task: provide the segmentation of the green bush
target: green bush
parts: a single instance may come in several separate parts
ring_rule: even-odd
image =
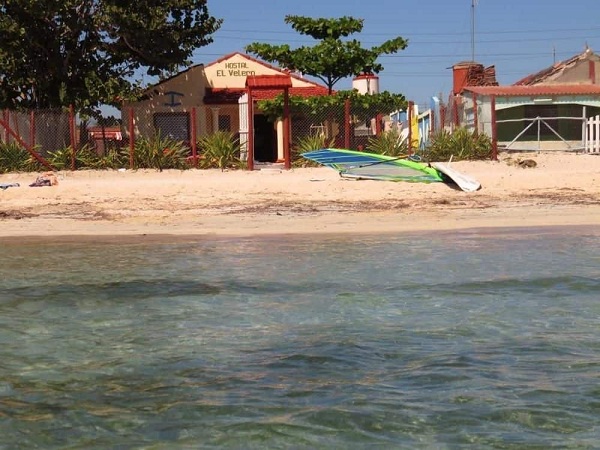
[[[98,155],[94,148],[85,145],[75,153],[75,169],[93,169],[97,170],[106,169],[115,169],[127,166],[128,154],[124,154],[114,149],[111,150],[104,155]],[[71,147],[66,147],[56,151],[50,152],[46,159],[58,170],[72,170],[72,151]]]
[[[0,173],[38,171],[43,169],[42,165],[25,149],[16,143],[0,143]]]
[[[490,159],[492,152],[492,142],[490,137],[484,134],[480,133],[471,132],[464,128],[458,128],[452,134],[448,131],[444,130],[435,134],[432,138],[430,143],[426,149],[427,160],[432,161],[446,161],[451,158],[454,160],[477,160]]]
[[[367,144],[366,148],[369,152],[396,157],[408,154],[408,140],[406,139],[402,140],[400,133],[396,129],[392,129],[379,134],[379,135],[369,138]]]
[[[149,168],[156,169],[160,171],[164,169],[185,169],[189,168],[189,147],[183,142],[163,137],[158,132],[153,138],[143,138],[136,139],[134,147],[133,164],[133,169]],[[122,156],[129,155],[129,150],[124,148],[122,151]]]
[[[328,138],[322,133],[314,133],[299,137],[294,143],[291,154],[292,165],[296,167],[308,167],[319,166],[318,163],[303,158],[300,154],[325,148],[329,148],[333,147],[335,142],[333,138]]]
[[[243,167],[245,163],[240,160],[240,143],[232,132],[218,131],[202,137],[198,140],[198,147],[201,153],[201,158],[199,164],[200,167],[205,169],[210,168],[218,168],[222,171],[229,168],[233,168],[237,169]]]

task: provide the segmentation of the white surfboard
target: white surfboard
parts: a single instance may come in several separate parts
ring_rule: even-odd
[[[431,163],[431,167],[435,168],[435,169],[444,174],[460,187],[464,191],[468,192],[472,192],[476,191],[481,188],[481,184],[473,178],[457,171],[445,164],[441,163]]]

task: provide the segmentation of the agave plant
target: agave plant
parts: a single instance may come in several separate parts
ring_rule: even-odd
[[[87,145],[85,145],[76,151],[74,156],[76,169],[99,169],[104,168],[100,162],[101,158],[97,154],[94,149]],[[56,169],[60,170],[71,169],[73,162],[73,149],[69,146],[48,153],[47,159]]]
[[[189,168],[188,160],[189,154],[189,148],[184,142],[161,136],[158,132],[153,138],[141,138],[136,140],[134,149],[133,164],[133,169],[148,168],[153,168],[161,171],[164,169],[184,169]]]
[[[482,133],[471,132],[465,128],[460,127],[453,132],[443,130],[435,134],[426,150],[428,154],[428,159],[432,161],[442,161],[451,159],[458,160],[476,160],[489,159],[492,152],[492,142],[490,137]]]
[[[243,166],[243,162],[240,159],[240,145],[239,141],[232,132],[219,131],[203,136],[198,141],[198,146],[201,152],[200,168],[218,168],[222,171],[228,168],[239,168]]]
[[[28,152],[19,145],[15,143],[0,143],[0,173],[28,171],[31,164],[30,156]]]
[[[408,144],[407,140],[403,140],[399,132],[395,129],[391,129],[369,139],[367,143],[367,150],[373,153],[392,156],[400,156],[408,154]]]
[[[299,137],[295,142],[291,152],[292,166],[301,167],[317,166],[318,163],[301,158],[301,154],[304,153],[324,148],[333,147],[335,142],[333,138],[328,138],[322,133],[311,133],[311,134]]]

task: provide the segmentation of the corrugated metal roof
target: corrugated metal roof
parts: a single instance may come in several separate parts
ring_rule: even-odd
[[[512,96],[523,96],[578,95],[600,95],[600,85],[586,84],[549,84],[545,85],[522,85],[500,86],[466,86],[465,90],[481,95]]]

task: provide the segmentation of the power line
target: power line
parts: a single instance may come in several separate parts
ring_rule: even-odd
[[[591,27],[589,28],[577,28],[523,29],[512,30],[492,31],[478,31],[477,34],[479,35],[512,34],[524,34],[557,33],[584,32],[589,31],[600,32],[600,27]],[[242,29],[238,28],[232,29],[221,28],[215,33],[220,33],[224,32],[231,33],[253,33],[291,35],[299,36],[299,33],[293,31],[279,31],[260,29]],[[419,32],[404,32],[399,34],[402,36],[433,36],[437,37],[446,36],[464,36],[469,33],[463,32],[443,32],[438,32],[427,33]],[[366,35],[373,36],[389,37],[391,33],[374,33],[365,31],[355,34],[358,36]]]

